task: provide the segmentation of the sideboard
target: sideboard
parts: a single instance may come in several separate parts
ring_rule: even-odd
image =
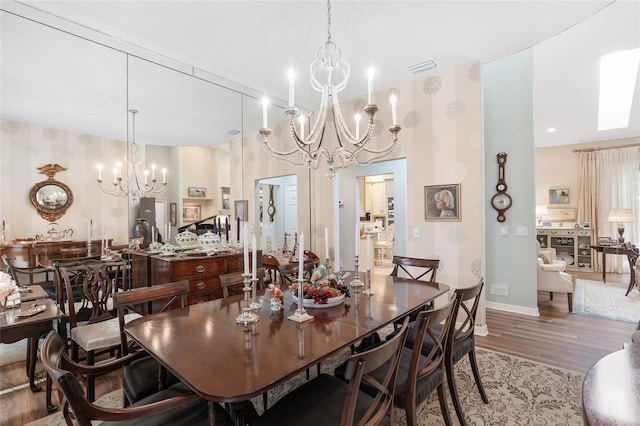
[[[579,270],[593,272],[594,268],[593,255],[591,248],[593,232],[591,229],[573,228],[568,228],[564,229],[558,228],[537,228],[536,233],[536,237],[542,248],[555,248],[557,258],[567,261],[567,270]]]
[[[225,274],[233,272],[239,272],[243,270],[243,253],[219,254],[211,256],[192,256],[180,254],[166,257],[139,252],[141,253],[132,253],[133,287],[137,288],[156,285],[183,280],[189,280],[190,290],[188,297],[189,304],[215,299],[222,298],[222,291],[219,276]],[[258,251],[257,260],[257,266],[262,267],[262,258],[261,251]]]
[[[9,244],[0,245],[0,255],[6,255],[13,258],[17,267],[34,267],[39,265],[51,263],[51,260],[61,258],[60,248],[87,248],[87,240],[42,241],[34,241],[22,241]],[[92,254],[98,254],[102,243],[101,239],[92,241]],[[113,242],[110,238],[109,245]]]

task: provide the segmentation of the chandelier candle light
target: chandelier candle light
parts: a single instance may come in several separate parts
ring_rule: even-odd
[[[163,193],[166,189],[166,169],[162,168],[162,186],[157,187],[157,180],[155,175],[156,167],[155,163],[151,165],[151,179],[149,183],[149,171],[145,169],[140,176],[140,166],[144,163],[145,159],[140,152],[135,140],[135,115],[139,112],[133,109],[128,111],[132,114],[132,138],[131,143],[127,142],[127,151],[124,156],[124,164],[117,161],[113,173],[113,189],[105,189],[102,185],[103,182],[102,175],[103,164],[97,164],[98,174],[97,180],[100,190],[107,194],[119,197],[126,197],[130,195],[133,197],[145,197],[151,194],[158,194]],[[123,165],[129,175],[125,177],[122,176]]]
[[[374,103],[373,86],[373,69],[369,69],[367,82],[368,94],[368,103],[363,110],[369,117],[366,130],[361,138],[360,131],[360,113],[355,114],[355,135],[348,127],[340,109],[338,93],[346,87],[350,72],[350,66],[342,57],[342,49],[331,40],[331,3],[327,0],[327,41],[316,51],[316,58],[310,65],[311,84],[313,89],[321,93],[320,106],[315,120],[308,135],[304,134],[304,118],[299,112],[294,103],[295,83],[295,74],[293,70],[288,71],[289,89],[288,107],[285,111],[289,118],[289,133],[293,148],[281,151],[274,148],[268,140],[273,131],[268,126],[267,114],[268,98],[263,97],[263,128],[259,131],[263,137],[263,145],[266,152],[274,158],[285,161],[297,166],[307,166],[316,170],[324,156],[329,167],[325,175],[328,178],[335,178],[335,168],[356,165],[365,165],[390,155],[397,148],[397,134],[401,129],[397,122],[397,95],[389,96],[392,112],[392,124],[389,130],[393,136],[391,140],[384,148],[374,148],[368,145],[374,134],[374,117],[379,107]],[[332,112],[332,118],[337,138],[337,146],[331,150],[323,146],[329,107]],[[296,127],[296,119],[299,115],[299,131]],[[320,82],[324,76],[326,81]]]

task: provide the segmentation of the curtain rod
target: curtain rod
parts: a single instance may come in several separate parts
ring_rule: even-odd
[[[628,145],[623,145],[612,147],[599,147],[591,148],[573,149],[572,153],[591,152],[603,150],[614,149],[633,147],[640,147],[640,144],[626,144]]]

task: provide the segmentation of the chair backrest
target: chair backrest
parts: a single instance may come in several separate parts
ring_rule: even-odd
[[[14,258],[6,255],[2,255],[3,262],[6,267],[7,272],[17,284],[22,286],[26,285],[39,284],[45,286],[53,284],[49,279],[49,274],[52,270],[42,267],[15,267]]]
[[[65,300],[70,327],[75,327],[79,321],[94,323],[114,318],[107,305],[119,281],[124,282],[127,263],[125,260],[113,261],[103,261],[90,260],[81,262],[59,265],[59,272],[65,287]],[[76,295],[80,298],[80,307],[76,309],[74,301]]]
[[[316,266],[317,267],[321,262],[319,257],[313,252],[309,250],[304,250],[304,255],[306,259],[313,262],[314,266]]]
[[[65,302],[66,298],[65,293],[65,287],[63,279],[60,273],[60,266],[80,264],[83,262],[92,261],[100,261],[100,255],[99,255],[80,258],[72,258],[56,259],[53,261],[54,277],[56,292],[56,301],[63,312],[66,312]],[[75,300],[80,300],[80,294],[77,290],[74,299]],[[76,278],[72,278],[73,281]]]
[[[411,359],[409,363],[406,390],[405,400],[415,400],[421,396],[416,394],[417,383],[421,379],[429,375],[437,369],[444,369],[444,365],[447,354],[447,338],[449,337],[451,329],[455,328],[455,314],[460,303],[459,298],[454,298],[445,305],[437,309],[421,311],[418,314],[415,325],[416,335],[411,354]],[[422,347],[427,334],[434,343],[429,353],[422,353]],[[443,322],[443,328],[438,328],[428,327]],[[422,396],[426,398],[427,394]]]
[[[114,293],[114,307],[118,312],[119,325],[120,329],[122,354],[125,355],[129,352],[127,338],[124,330],[125,322],[125,316],[129,313],[135,313],[142,316],[148,315],[152,313],[163,312],[172,308],[180,308],[187,305],[187,296],[189,293],[189,283],[187,279],[181,281]]]
[[[356,353],[348,360],[345,371],[345,379],[349,380],[347,395],[343,407],[341,422],[342,426],[353,425],[357,400],[361,384],[376,389],[377,393],[374,398],[374,403],[367,409],[362,418],[358,420],[358,424],[364,426],[377,426],[386,415],[390,415],[393,408],[393,398],[401,356],[408,329],[409,318],[406,318],[401,328],[388,340],[368,350]],[[375,380],[369,373],[382,367],[384,364],[388,367],[382,381]]]
[[[78,258],[87,257],[88,253],[88,251],[86,247],[74,247],[72,248],[61,248],[59,249],[61,258],[65,259],[68,258]]]
[[[277,268],[280,264],[279,260],[275,256],[266,254],[262,256],[262,262],[263,266],[268,268],[277,269]]]
[[[455,298],[459,301],[455,307],[453,318],[455,322],[451,328],[447,340],[447,348],[448,356],[453,356],[454,352],[454,347],[464,341],[469,339],[474,341],[474,331],[476,320],[476,316],[481,294],[484,284],[484,278],[480,278],[479,282],[472,287],[464,288],[459,288],[455,290]],[[457,362],[460,359],[453,359],[453,363]],[[474,347],[470,345],[470,350]]]
[[[54,331],[50,331],[43,342],[41,350],[43,366],[54,384],[62,393],[64,397],[60,402],[63,407],[63,416],[68,424],[76,424],[80,426],[92,426],[91,420],[123,421],[137,419],[168,411],[188,402],[197,399],[197,395],[187,394],[164,400],[156,404],[138,407],[134,410],[117,408],[113,409],[101,407],[90,403],[84,396],[84,391],[76,374],[90,374],[95,375],[117,370],[140,354],[132,354],[102,365],[89,366],[76,363],[69,358],[66,347],[61,337]],[[74,413],[71,417],[70,410]]]
[[[393,263],[394,267],[390,275],[391,276],[398,276],[399,271],[402,270],[411,279],[419,280],[426,276],[426,281],[432,282],[436,282],[436,275],[440,260],[438,259],[428,259],[394,256],[393,259]],[[419,268],[418,272],[412,269],[412,268]]]
[[[230,273],[219,276],[223,293],[223,298],[227,298],[229,295],[229,287],[243,285],[244,281],[244,272],[233,272],[235,273]],[[258,289],[264,289],[265,269],[264,267],[258,267],[256,273],[256,277],[258,280],[256,284]]]

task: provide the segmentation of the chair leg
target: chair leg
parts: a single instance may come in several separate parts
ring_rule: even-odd
[[[90,402],[94,402],[95,398],[95,377],[92,375],[87,375],[86,384],[87,382],[87,400]],[[94,365],[95,361],[95,355],[94,351],[87,351],[87,365]]]
[[[570,313],[572,313],[573,301],[573,293],[567,293],[568,303],[568,308]]]
[[[417,426],[417,416],[416,399],[415,394],[410,394],[408,398],[405,398],[405,411],[407,426]],[[390,409],[393,410],[393,407]]]
[[[440,406],[443,418],[446,426],[451,426],[452,423],[450,415],[448,411],[446,398],[444,388],[444,384],[441,382],[437,389]],[[461,425],[466,424],[462,420]]]
[[[489,402],[488,398],[482,384],[480,375],[477,363],[475,348],[469,352],[469,357],[470,363],[476,384],[481,395],[482,399],[485,404],[488,404]]]
[[[453,360],[447,360],[445,368],[446,372],[447,380],[451,398],[458,418],[461,426],[466,426],[465,418],[463,413],[458,395],[454,377],[454,367]]]
[[[264,411],[266,411],[268,406],[268,391],[265,391],[262,396],[263,398],[263,405]]]
[[[553,292],[549,292],[551,302],[552,300],[553,302]]]

